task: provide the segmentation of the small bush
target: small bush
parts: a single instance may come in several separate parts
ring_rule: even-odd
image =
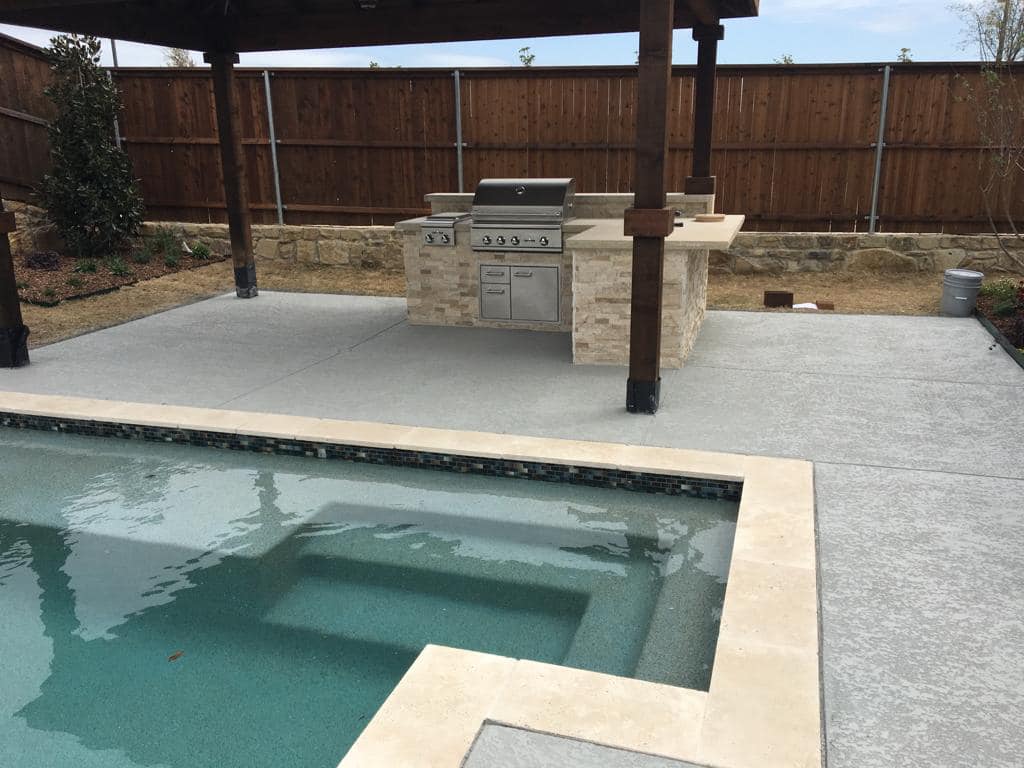
[[[46,288],[43,292],[44,297],[48,298],[52,298],[56,296],[56,291],[52,288]]]
[[[1000,301],[993,306],[992,311],[996,316],[1003,317],[1011,317],[1016,313],[1018,308],[1015,298]]]
[[[999,280],[984,284],[979,291],[980,295],[992,298],[995,302],[1003,302],[1015,299],[1018,289],[1017,283],[1010,279],[1004,278]]]
[[[169,268],[178,268],[180,261],[180,254],[168,253],[164,257],[164,264]]]
[[[97,269],[97,265],[95,259],[79,259],[73,269],[74,272],[79,273],[87,273],[89,274],[96,273]]]
[[[16,288],[19,290],[24,290],[28,289],[29,285],[27,282],[23,281],[18,281],[16,284]]]
[[[165,255],[174,255],[180,258],[182,254],[182,241],[178,234],[171,229],[166,227],[160,227],[152,237],[151,241],[155,252]]]
[[[130,269],[121,257],[112,257],[106,261],[107,268],[113,276],[124,277],[131,275],[132,273]]]
[[[192,255],[195,260],[206,260],[210,258],[211,252],[209,248],[204,244],[200,242],[197,242],[192,245]]]
[[[84,285],[84,281],[78,277],[73,276],[67,279],[68,285],[73,288],[80,288]]]
[[[142,247],[134,252],[132,255],[132,260],[138,264],[148,264],[152,260],[153,254],[153,249],[151,244],[149,241],[145,241]]]
[[[54,271],[59,270],[61,265],[59,253],[53,251],[39,251],[28,254],[24,259],[24,263],[27,268],[39,270]]]

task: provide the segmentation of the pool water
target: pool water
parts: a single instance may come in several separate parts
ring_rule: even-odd
[[[335,766],[427,642],[707,689],[738,510],[736,504],[539,482],[0,429],[0,766],[91,767]]]

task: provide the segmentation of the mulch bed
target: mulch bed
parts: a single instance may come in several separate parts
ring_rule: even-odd
[[[84,261],[66,256],[59,256],[57,269],[38,269],[27,266],[28,256],[15,258],[15,274],[21,300],[27,302],[44,306],[53,306],[63,301],[105,293],[137,282],[191,269],[223,260],[229,257],[213,255],[203,261],[184,253],[176,266],[168,266],[161,257],[154,257],[147,263],[136,263],[129,254],[122,261],[129,273],[124,275],[112,274],[109,260],[95,260],[96,272],[74,271]]]
[[[977,302],[977,311],[987,319],[1012,345],[1018,349],[1024,348],[1024,335],[1021,331],[1019,318],[1013,316],[1001,317],[993,312],[993,307],[997,302],[990,296],[979,296]]]

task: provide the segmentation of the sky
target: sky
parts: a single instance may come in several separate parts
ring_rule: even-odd
[[[939,61],[977,59],[976,50],[962,46],[962,22],[943,0],[762,0],[760,18],[725,21],[726,35],[719,48],[719,64],[770,63],[786,54],[798,63],[894,61],[905,46],[915,61]],[[518,50],[528,45],[535,56],[534,66],[615,65],[634,64],[638,46],[636,33],[462,43],[241,54],[240,66],[263,67],[366,67],[371,60],[383,66],[426,67],[518,66]],[[163,48],[123,42],[117,45],[120,66],[163,66]],[[686,30],[677,31],[674,46],[674,63],[694,63],[697,49]],[[1,32],[41,46],[46,44],[53,32],[0,24]],[[113,64],[109,43],[105,41],[102,64]],[[201,55],[194,54],[195,61],[201,63]]]

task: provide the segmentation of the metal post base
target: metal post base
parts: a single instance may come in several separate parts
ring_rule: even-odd
[[[627,411],[631,413],[642,413],[653,414],[657,412],[660,401],[660,387],[661,381],[660,377],[656,382],[627,380]]]
[[[247,266],[234,269],[234,273],[236,289],[236,296],[239,298],[252,298],[258,296],[255,268],[254,263]]]
[[[27,326],[22,325],[14,328],[0,328],[0,367],[9,368],[23,367],[30,363],[27,342],[29,331]]]

